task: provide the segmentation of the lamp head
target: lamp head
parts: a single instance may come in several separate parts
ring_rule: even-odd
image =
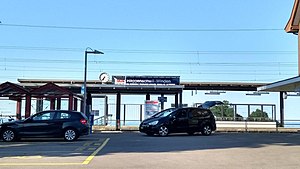
[[[93,53],[96,54],[105,54],[102,52],[97,50],[93,50]]]

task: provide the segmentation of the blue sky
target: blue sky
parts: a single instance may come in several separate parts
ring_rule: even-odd
[[[0,31],[1,38],[0,45],[2,65],[1,81],[14,81],[18,78],[41,78],[82,79],[83,63],[83,53],[86,47],[102,50],[106,54],[102,56],[89,56],[89,70],[88,79],[97,79],[100,72],[106,71],[111,75],[137,74],[144,75],[158,74],[167,75],[180,75],[182,81],[247,81],[270,82],[289,77],[297,74],[297,67],[296,62],[297,57],[296,36],[286,34],[283,29],[289,17],[294,0],[245,0],[241,1],[229,0],[225,2],[217,1],[146,1],[142,0],[118,1],[38,1],[7,1],[3,0],[0,9],[1,19]],[[197,31],[156,31],[77,29],[65,29],[61,27],[90,28],[136,29],[181,30],[199,30]],[[251,29],[253,31],[206,31],[211,30]],[[56,26],[60,28],[33,28],[27,26]],[[254,29],[275,29],[277,30],[256,31]],[[169,62],[180,62],[183,64],[175,64]],[[157,65],[152,62],[163,62]],[[61,71],[67,72],[62,75]]]
[[[177,75],[181,77],[181,81],[216,82],[272,82],[295,76],[297,75],[297,37],[284,32],[284,28],[289,18],[293,4],[293,0],[228,0],[224,1],[190,0],[183,1],[177,0],[113,0],[88,0],[84,1],[74,0],[70,1],[62,0],[43,1],[31,0],[22,1],[12,0],[1,0],[0,5],[0,82],[10,81],[16,83],[18,78],[33,79],[83,79],[83,62],[85,48],[89,47],[103,51],[105,55],[89,55],[88,61],[88,80],[96,80],[101,72],[106,72],[112,75]],[[243,93],[237,96],[235,92],[211,99],[225,99],[233,102],[258,102],[279,104],[277,94],[259,100],[245,97]],[[210,98],[206,96],[199,96],[187,97],[192,94],[187,93],[185,102],[199,102]]]

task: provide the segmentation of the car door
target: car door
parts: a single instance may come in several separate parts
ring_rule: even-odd
[[[58,111],[55,117],[56,122],[58,126],[56,132],[56,134],[60,135],[62,134],[65,127],[71,123],[72,119],[72,118],[74,115],[72,113],[64,111]]]
[[[174,132],[184,132],[188,130],[188,109],[179,109],[176,113],[175,118],[173,124]]]
[[[35,137],[44,136],[53,136],[58,127],[58,125],[54,118],[56,112],[52,111],[48,111],[46,112],[42,112],[38,113],[30,118],[24,121],[22,128],[20,130],[20,134],[24,136],[37,136]]]
[[[195,109],[191,109],[191,112],[190,110],[188,114],[189,118],[188,121],[189,129],[193,131],[197,131],[198,129],[199,123],[199,119],[201,119],[201,113],[200,109],[196,108]]]

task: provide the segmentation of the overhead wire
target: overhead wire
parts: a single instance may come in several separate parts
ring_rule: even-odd
[[[37,28],[50,29],[60,29],[81,30],[85,30],[106,31],[133,31],[154,32],[247,32],[268,31],[281,31],[284,29],[276,28],[226,28],[214,29],[210,28],[202,29],[193,29],[173,28],[124,28],[104,27],[94,27],[74,26],[67,26],[47,25],[41,25],[21,24],[14,24],[0,23],[0,26],[15,27]]]
[[[189,50],[170,50],[140,49],[100,49],[102,50],[106,53],[127,53],[148,54],[172,54],[185,55],[189,54],[196,55],[202,54],[200,55],[220,54],[225,55],[248,55],[252,54],[261,55],[269,55],[273,54],[280,55],[284,55],[297,54],[297,51],[273,51],[271,50],[261,51],[217,51],[213,50],[209,51]],[[34,50],[51,51],[56,51],[75,52],[82,52],[86,50],[82,48],[77,48],[57,47],[48,47],[28,46],[0,46],[0,49],[13,50],[29,50],[36,51]]]
[[[189,65],[202,66],[253,66],[276,67],[280,66],[287,67],[297,66],[297,63],[289,62],[236,62],[185,62],[173,62],[167,61],[165,62],[161,61],[149,62],[151,61],[146,62],[138,61],[121,61],[111,60],[108,60],[104,61],[89,61],[88,60],[89,64],[94,64],[121,65],[153,65],[157,66],[166,65],[174,66],[179,65],[186,65],[191,66]],[[30,59],[22,58],[14,58],[8,57],[10,58],[3,58],[2,62],[11,63],[63,63],[61,64],[70,63],[78,63],[82,64],[82,60],[68,59],[42,59],[28,58]]]
[[[0,26],[13,27],[35,28],[46,29],[59,29],[82,30],[109,31],[129,31],[152,32],[253,32],[264,31],[262,32],[271,31],[281,31],[284,29],[270,28],[240,28],[202,29],[182,29],[178,28],[174,29],[166,28],[123,28],[101,27],[68,26],[46,25],[15,24],[6,24],[0,22]],[[264,62],[228,63],[192,62],[194,63],[186,62],[147,62],[125,61],[116,61],[112,60],[110,61],[89,61],[89,64],[103,64],[109,65],[113,64],[118,65],[124,64],[125,65],[138,65],[179,66],[190,65],[201,66],[212,66],[249,67],[257,66],[266,67],[280,67],[280,70],[279,74],[284,71],[281,68],[292,68],[298,65],[290,62]],[[184,55],[224,55],[285,55],[294,55],[298,53],[295,51],[210,51],[166,50],[147,50],[125,49],[101,49],[108,53],[118,53],[141,54],[161,54]],[[39,59],[5,58],[5,63],[47,63],[63,63],[82,64],[82,60],[68,59]],[[11,46],[0,46],[0,49],[25,50],[37,50],[54,51],[77,52],[82,52],[86,49],[78,48],[68,48],[46,47]],[[219,73],[216,69],[208,72],[201,72],[197,74],[218,74],[222,75],[227,74],[232,75],[241,73],[241,71],[237,72],[227,72],[221,69]],[[14,68],[10,67],[9,71],[31,71],[30,69]],[[56,68],[52,67],[51,71],[68,71],[68,70]],[[190,73],[180,72],[180,74],[185,74],[196,73],[195,71],[185,70]],[[261,75],[275,75],[270,73],[261,73],[265,70],[259,70]],[[31,69],[41,71],[49,71],[49,69],[47,70],[31,67]],[[82,72],[82,70],[70,69],[70,72]],[[131,73],[133,70],[123,70],[119,73],[126,72]],[[250,75],[245,72],[242,74]],[[143,71],[146,73],[152,71]],[[254,81],[252,80],[243,80],[246,81]],[[160,73],[168,73],[167,71]]]

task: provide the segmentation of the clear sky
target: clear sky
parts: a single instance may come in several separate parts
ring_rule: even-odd
[[[297,39],[295,35],[285,33],[284,28],[290,16],[294,0],[219,0],[215,1],[203,0],[107,0],[71,0],[54,0],[48,1],[28,0],[24,1],[14,0],[0,0],[0,84],[7,81],[16,82],[18,78],[25,79],[83,79],[84,61],[84,52],[87,47],[103,51],[105,55],[89,55],[88,61],[88,80],[96,80],[101,72],[106,72],[112,75],[179,75],[182,81],[213,82],[273,82],[297,75]],[[225,94],[221,98],[213,97],[217,99],[232,100],[233,103],[237,102],[270,103],[278,104],[278,95],[274,94],[260,100],[246,97],[243,92],[240,96]],[[203,95],[198,97],[184,97],[184,102],[199,102],[210,98]],[[191,93],[186,93],[185,96],[191,96]]]

